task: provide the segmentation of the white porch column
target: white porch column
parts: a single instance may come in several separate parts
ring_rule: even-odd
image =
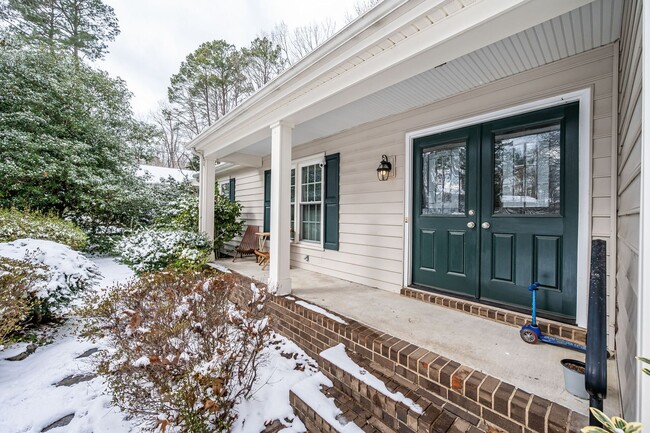
[[[290,264],[290,196],[292,137],[293,125],[282,121],[271,125],[272,135],[271,168],[270,243],[270,263],[269,286],[276,289],[278,295],[286,295],[291,293]]]
[[[215,171],[216,159],[200,156],[199,194],[199,230],[207,235],[209,239],[214,239],[214,209],[215,187]]]

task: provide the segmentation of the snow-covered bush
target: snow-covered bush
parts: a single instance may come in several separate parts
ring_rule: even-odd
[[[71,222],[63,220],[55,216],[47,216],[34,212],[20,211],[13,209],[0,209],[0,242],[7,242],[19,239],[28,238],[48,240],[64,244],[76,250],[83,250],[86,244],[86,235],[81,229]]]
[[[197,228],[199,223],[198,202],[198,196],[190,182],[179,182],[170,178],[153,187],[159,206],[156,211],[156,217],[154,225],[159,228],[193,231]],[[216,189],[215,198],[214,223],[214,249],[217,254],[224,245],[242,232],[244,221],[240,220],[242,207],[240,203],[231,200]]]
[[[160,229],[141,230],[119,241],[115,247],[115,251],[121,261],[129,266],[138,273],[160,270],[170,267],[176,269],[197,269],[205,264],[212,249],[212,244],[204,235],[194,232],[182,230]]]
[[[107,338],[110,349],[102,354],[99,371],[106,377],[114,396],[114,402],[126,412],[150,422],[151,430],[200,433],[229,430],[236,417],[232,407],[241,399],[249,397],[260,365],[265,359],[261,354],[269,335],[265,308],[266,292],[253,287],[243,287],[234,277],[224,274],[189,272],[184,273],[164,272],[143,275],[140,279],[110,289],[104,297],[82,312],[87,319],[85,334],[92,338]],[[231,302],[234,290],[248,292],[247,301],[238,306]]]
[[[51,241],[31,239],[27,238],[5,243],[0,243],[0,257],[16,260],[22,260],[38,267],[36,273],[44,278],[35,287],[35,295],[39,300],[39,313],[47,318],[50,314],[60,312],[65,305],[81,291],[91,286],[99,277],[98,269],[94,263],[78,252],[65,245]]]
[[[41,274],[45,267],[32,264],[26,261],[9,259],[4,257],[0,257],[0,351],[7,337],[19,330],[29,317],[38,302],[36,295],[39,285],[44,278]]]

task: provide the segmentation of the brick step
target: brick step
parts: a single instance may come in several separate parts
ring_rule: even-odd
[[[421,388],[416,384],[369,360],[357,353],[346,351],[347,356],[358,366],[360,373],[356,374],[343,369],[323,356],[318,357],[320,369],[334,383],[333,390],[344,395],[368,413],[374,415],[374,420],[381,424],[373,424],[382,431],[397,431],[405,433],[426,432],[447,433],[477,433],[486,431],[486,427],[477,416],[449,402],[444,400]],[[387,396],[386,393],[402,393],[397,397]],[[379,389],[383,383],[387,389]]]
[[[338,425],[333,425],[334,423],[323,418],[318,411],[313,408],[292,391],[290,391],[290,403],[299,419],[304,423],[309,433],[333,433],[342,431],[346,425],[350,422],[354,423],[360,429],[367,433],[390,433],[391,431],[386,427],[373,415],[359,406],[355,401],[334,387],[331,387],[320,390],[326,397],[334,400],[334,404],[341,412],[335,419]],[[345,428],[346,432],[351,429]]]

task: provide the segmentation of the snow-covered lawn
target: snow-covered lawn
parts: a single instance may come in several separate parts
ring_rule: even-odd
[[[94,358],[93,349],[102,349],[102,342],[95,344],[77,337],[79,319],[72,318],[49,335],[52,343],[41,347],[21,362],[5,360],[24,351],[27,344],[17,344],[0,351],[0,432],[24,433],[29,432],[37,433],[62,418],[73,414],[69,424],[49,430],[54,433],[124,433],[144,431],[143,425],[133,419],[129,420],[120,410],[112,405],[105,381],[100,377],[94,377]],[[242,433],[256,433],[262,431],[268,422],[278,419],[286,426],[283,433],[296,433],[306,431],[304,425],[294,414],[289,402],[289,390],[301,382],[300,391],[313,399],[320,394],[319,386],[328,382],[322,374],[317,372],[316,363],[292,342],[274,334],[269,345],[265,350],[268,356],[266,364],[258,371],[258,380],[254,388],[255,392],[252,398],[239,404],[236,408],[239,415],[232,431]],[[129,268],[116,262],[111,258],[92,258],[103,279],[94,287],[97,291],[135,277]],[[325,399],[330,411],[336,411],[331,400]]]

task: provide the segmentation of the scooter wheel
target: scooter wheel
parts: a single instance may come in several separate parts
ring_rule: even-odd
[[[531,344],[534,344],[538,342],[538,335],[533,331],[529,329],[524,329],[520,331],[520,336],[524,342]]]

